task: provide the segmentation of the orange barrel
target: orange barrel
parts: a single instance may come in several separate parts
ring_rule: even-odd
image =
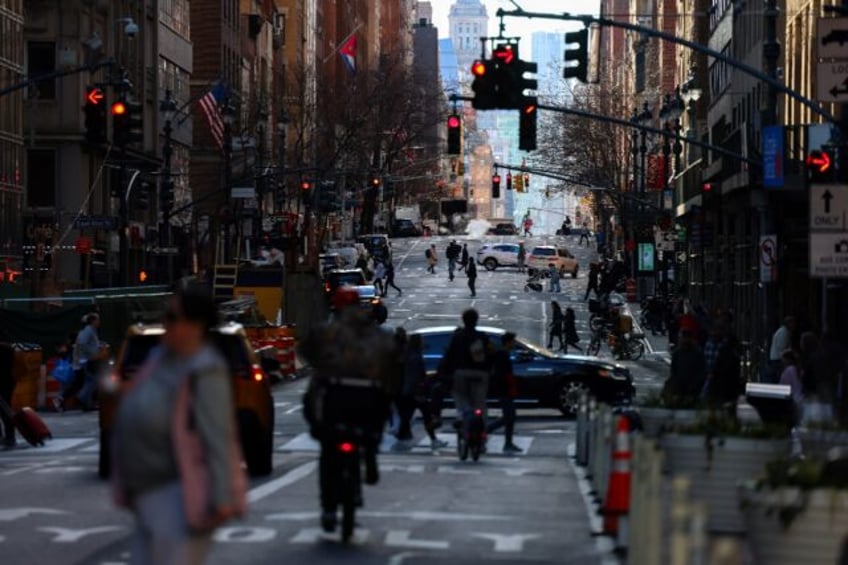
[[[296,371],[295,356],[295,341],[294,337],[287,336],[285,337],[279,337],[275,342],[277,349],[277,358],[280,364],[280,370],[283,375],[294,375]]]
[[[628,302],[633,303],[637,302],[637,288],[635,279],[631,278],[626,281],[626,287],[625,285],[626,293],[626,298]]]

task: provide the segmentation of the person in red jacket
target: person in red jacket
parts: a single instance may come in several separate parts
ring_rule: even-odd
[[[503,452],[510,454],[521,453],[522,449],[514,444],[513,438],[516,415],[514,401],[518,395],[517,383],[515,379],[511,357],[511,352],[515,345],[516,337],[514,333],[508,332],[503,335],[501,348],[493,354],[492,363],[493,389],[499,393],[500,400],[499,402],[502,414],[501,418],[491,423],[488,428],[489,433],[504,427],[505,442]]]

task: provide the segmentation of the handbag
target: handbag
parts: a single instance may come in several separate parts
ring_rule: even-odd
[[[72,380],[74,372],[71,362],[65,359],[59,359],[55,364],[51,373],[51,376],[57,381],[63,384],[67,384]]]
[[[228,519],[244,515],[247,508],[247,477],[242,467],[241,450],[236,435],[236,423],[232,414],[228,444],[231,506],[223,509],[213,507],[210,500],[211,482],[204,445],[195,425],[193,414],[193,395],[196,385],[196,374],[192,372],[178,391],[172,431],[177,462],[180,471],[184,508],[188,526],[192,531],[205,532],[213,530]]]

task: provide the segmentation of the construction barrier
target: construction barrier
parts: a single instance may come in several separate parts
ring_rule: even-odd
[[[609,535],[618,536],[624,529],[619,526],[626,522],[629,511],[631,484],[631,465],[630,430],[629,421],[627,417],[619,415],[616,419],[616,429],[611,468],[602,510],[604,518],[604,533]],[[626,547],[626,542],[622,545]]]

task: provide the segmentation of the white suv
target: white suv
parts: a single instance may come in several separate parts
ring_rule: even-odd
[[[509,266],[514,267],[518,265],[518,255],[519,245],[515,244],[500,243],[498,244],[486,244],[480,247],[477,252],[477,263],[484,266],[487,270],[492,271],[499,267]]]
[[[535,246],[527,256],[526,264],[531,274],[535,271],[548,269],[551,262],[560,270],[571,274],[572,278],[578,277],[579,265],[577,260],[565,247],[545,246]]]

